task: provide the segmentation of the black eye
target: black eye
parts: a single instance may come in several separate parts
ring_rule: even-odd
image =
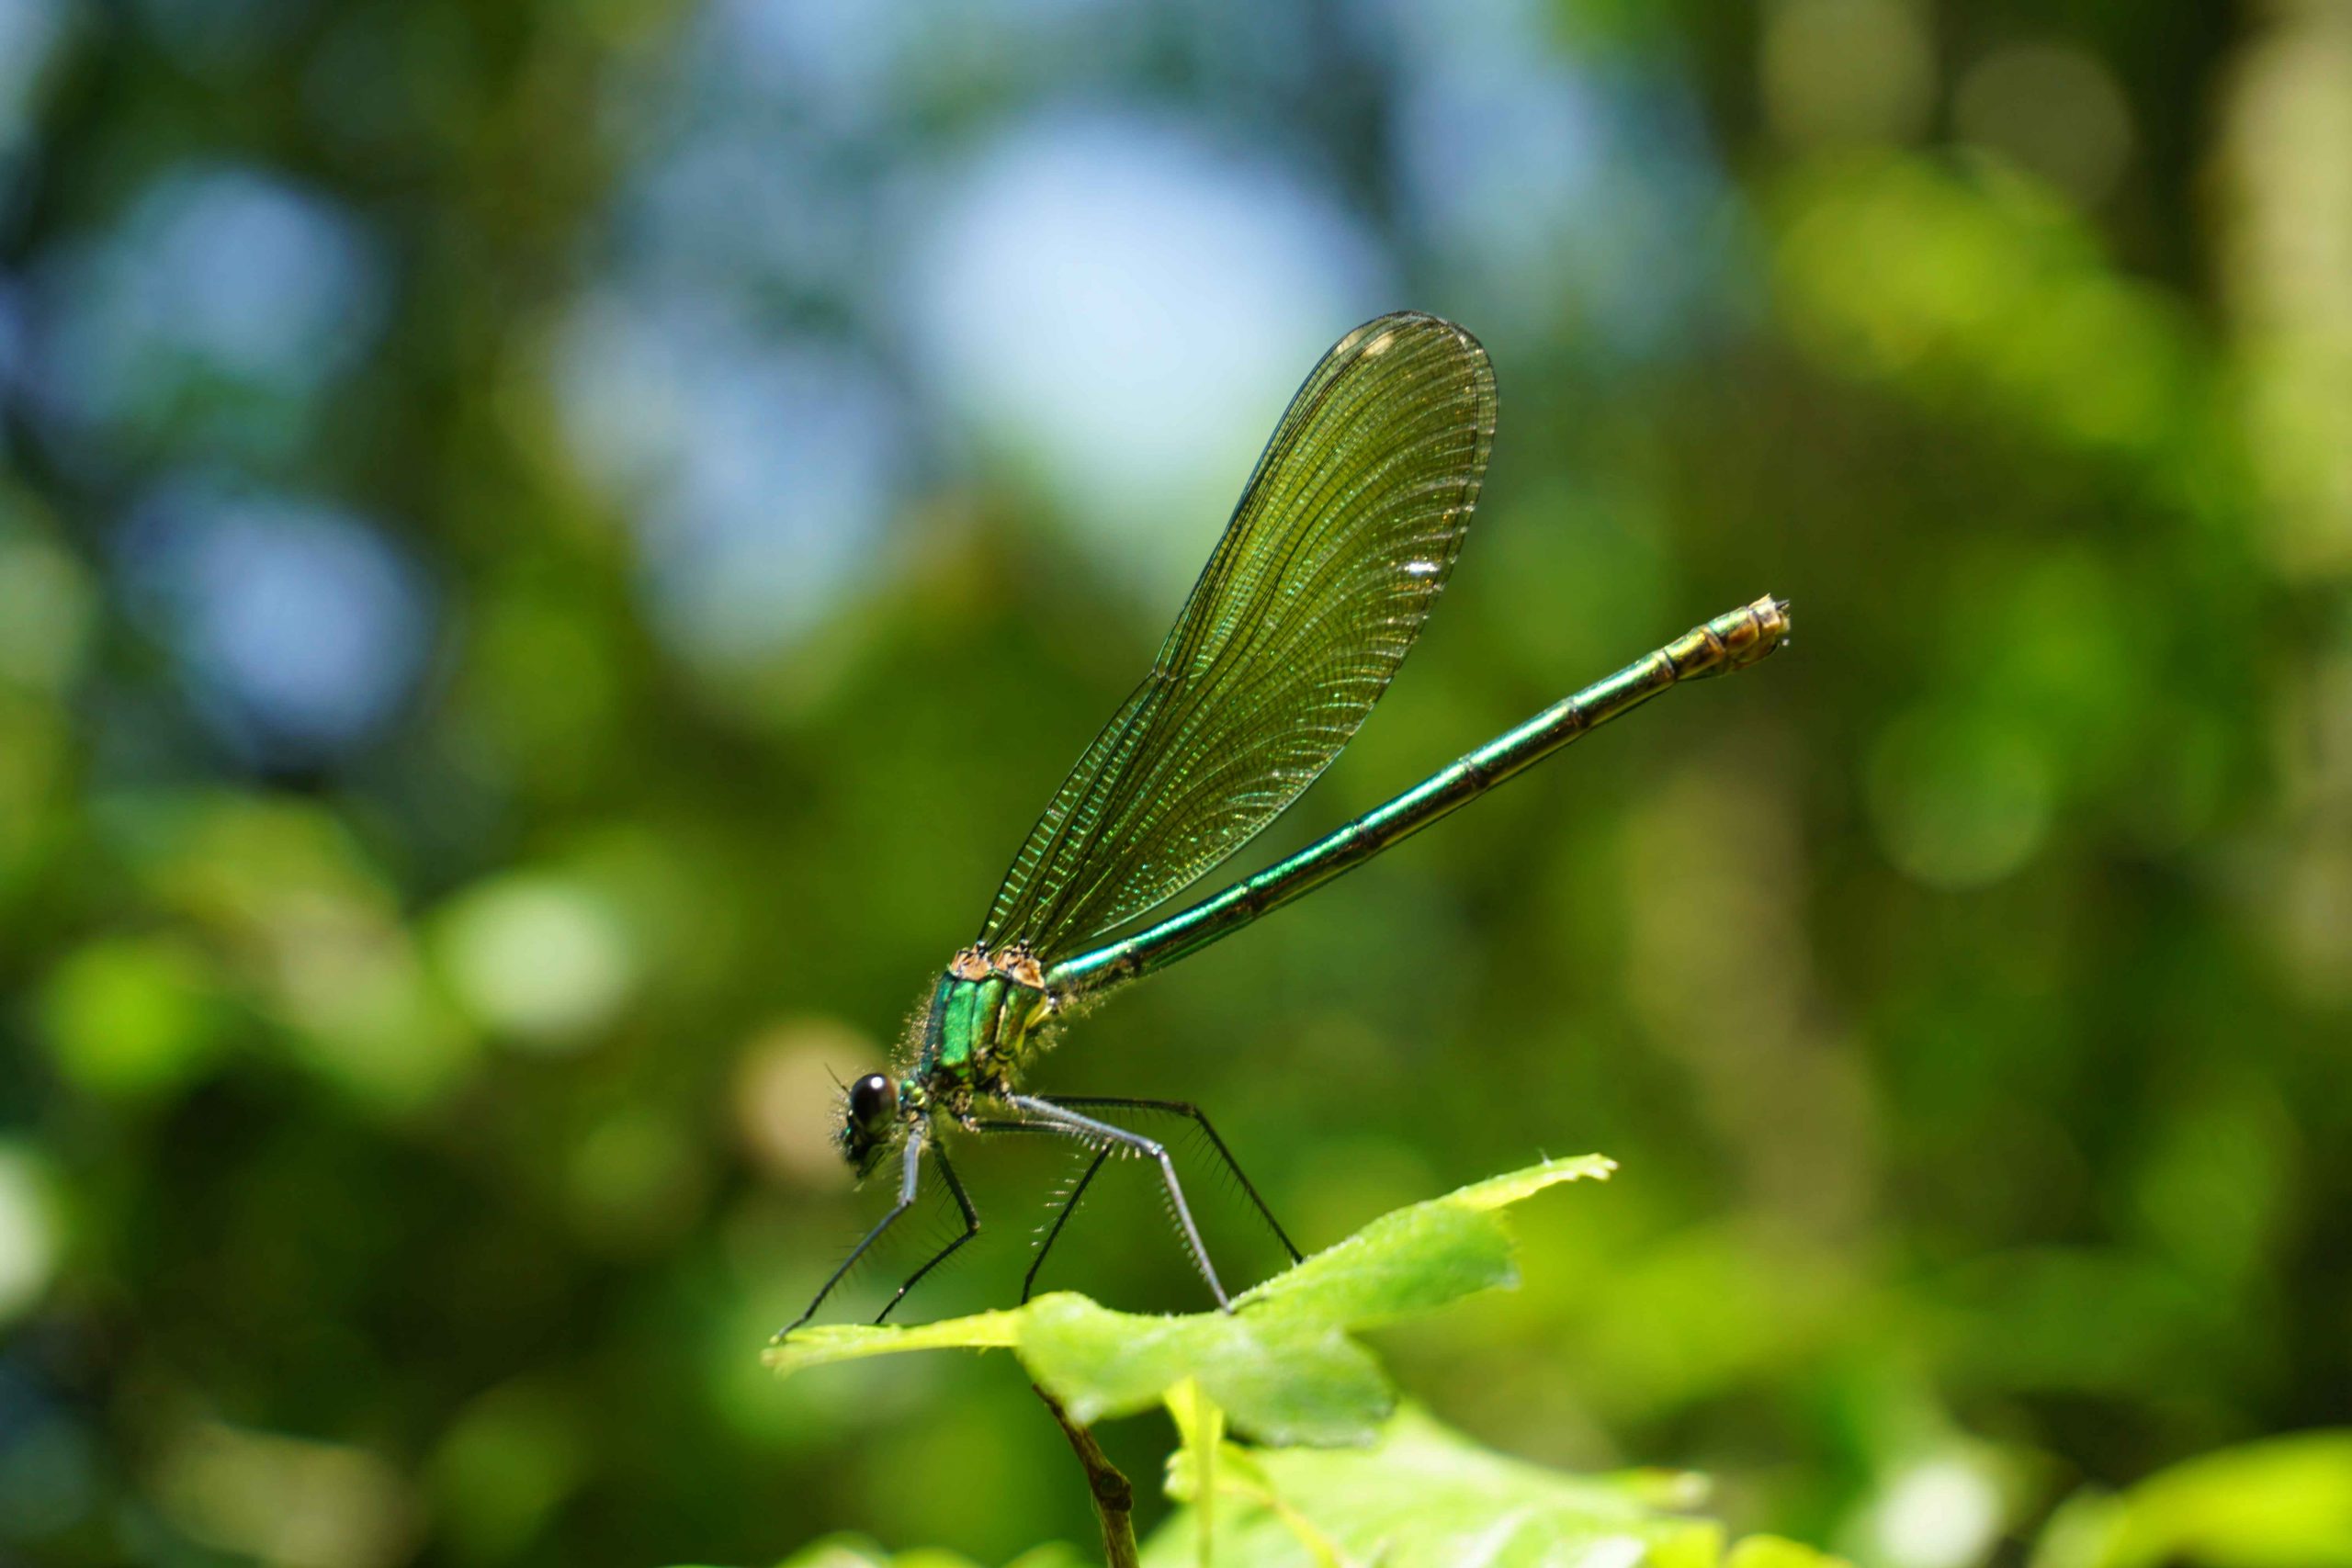
[[[850,1117],[858,1124],[869,1126],[883,1120],[895,1105],[895,1091],[889,1080],[881,1074],[870,1074],[857,1080],[849,1090]]]

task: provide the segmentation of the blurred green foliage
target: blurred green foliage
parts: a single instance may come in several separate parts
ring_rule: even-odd
[[[1004,1359],[899,1359],[776,1384],[757,1354],[876,1212],[826,1145],[833,1083],[876,1065],[1067,764],[1140,670],[1261,433],[1320,344],[1384,308],[1438,310],[1486,338],[1503,388],[1496,464],[1448,605],[1362,738],[1263,848],[1291,847],[1702,617],[1770,590],[1795,600],[1797,645],[1754,676],[1679,695],[1071,1030],[1040,1087],[1198,1100],[1310,1249],[1388,1210],[1561,1148],[1606,1147],[1626,1163],[1606,1202],[1551,1205],[1521,1224],[1523,1287],[1380,1338],[1398,1383],[1482,1446],[1575,1472],[1664,1463],[1716,1475],[1715,1514],[1897,1568],[1997,1562],[2344,1562],[2340,1427],[2352,1393],[2352,52],[2339,8],[1785,0],[1738,7],[1313,6],[242,0],[0,0],[0,1556],[51,1563],[760,1562],[842,1529],[990,1562],[1092,1529],[1062,1440]],[[1058,1247],[1048,1280],[1137,1311],[1201,1304],[1142,1183],[1112,1182]],[[1012,1301],[1056,1152],[1008,1148],[966,1162],[989,1232],[910,1309],[938,1318]],[[1273,1268],[1243,1213],[1208,1213],[1229,1272]],[[1137,1421],[1104,1438],[1134,1475],[1165,1445]]]

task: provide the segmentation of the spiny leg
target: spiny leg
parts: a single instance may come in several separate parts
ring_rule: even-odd
[[[921,1156],[928,1140],[923,1131],[910,1133],[904,1154],[900,1189],[897,1201],[834,1270],[801,1314],[775,1337],[781,1340],[808,1323],[827,1297],[865,1253],[912,1204],[918,1190]],[[968,1217],[970,1211],[967,1201],[964,1207]]]
[[[1105,1145],[1116,1145],[1153,1159],[1158,1164],[1180,1229],[1199,1270],[1224,1312],[1233,1312],[1232,1303],[1214,1269],[1166,1149],[1155,1140],[1067,1109],[1052,1101],[1030,1096],[1012,1095],[1005,1101],[1028,1117],[1059,1127],[1081,1141]]]
[[[1198,1125],[1260,1214],[1295,1263],[1304,1260],[1301,1254],[1201,1109],[1189,1103],[1129,1097],[1056,1096],[1051,1102],[1058,1106],[1148,1110],[1186,1116]],[[1023,1301],[1030,1299],[1038,1272],[1091,1180],[1106,1158],[1112,1145],[1106,1141],[1057,1207],[1054,1220],[1024,1279]],[[981,1124],[990,1131],[1061,1131],[1024,1122],[995,1122]]]
[[[964,1231],[914,1271],[900,1286],[874,1319],[877,1325],[883,1322],[896,1306],[922,1279],[979,1233],[980,1224],[975,1209],[947,1160],[943,1146],[933,1144],[931,1151],[944,1180],[961,1213],[966,1227]]]
[[[1208,1119],[1198,1107],[1188,1102],[1136,1098],[1056,1095],[1052,1102],[1065,1107],[1148,1110],[1183,1116],[1194,1121],[1256,1209],[1295,1263],[1303,1261],[1303,1254],[1287,1235]],[[1075,1190],[1063,1211],[1075,1204],[1077,1194]]]
[[[1037,1278],[1046,1256],[1063,1230],[1088,1186],[1108,1157],[1112,1145],[1106,1143],[1097,1148],[1091,1160],[1060,1204],[1051,1226],[1039,1247],[1023,1280],[1021,1300],[1023,1303],[1030,1300]]]
[[[1106,1160],[1114,1145],[1108,1142],[1096,1143],[1094,1156],[1068,1192],[1062,1195],[1054,1206],[1054,1219],[1038,1247],[1024,1278],[1021,1302],[1026,1304],[1034,1292],[1035,1281],[1051,1248],[1062,1232],[1082,1195]],[[986,1133],[1010,1132],[1077,1138],[1089,1143],[1095,1142],[1063,1123],[985,1119],[972,1123],[975,1130]]]

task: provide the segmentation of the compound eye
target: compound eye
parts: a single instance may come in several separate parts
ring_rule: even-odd
[[[863,1126],[871,1126],[884,1120],[895,1107],[896,1095],[894,1086],[882,1074],[868,1074],[853,1084],[849,1092],[849,1105],[852,1120]]]

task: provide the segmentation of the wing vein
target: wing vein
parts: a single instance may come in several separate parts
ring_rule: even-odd
[[[1458,558],[1491,444],[1496,409],[1492,369],[1475,338],[1436,317],[1402,312],[1372,321],[1343,337],[1307,377],[1269,441],[1227,527],[1145,678],[1080,756],[1016,854],[980,932],[991,947],[1023,942],[1049,960],[1152,908],[1222,862],[1286,807],[1348,742],[1408,652]]]

